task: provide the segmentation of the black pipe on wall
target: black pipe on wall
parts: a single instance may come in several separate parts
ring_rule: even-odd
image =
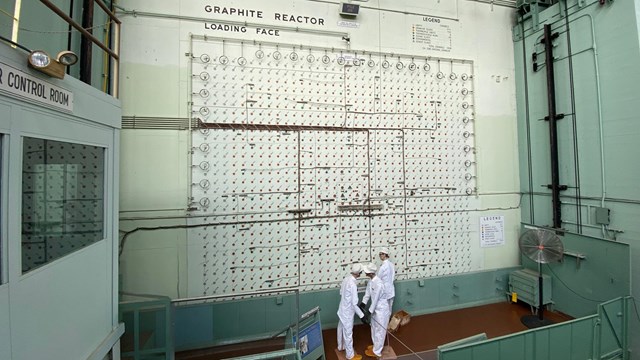
[[[68,50],[72,51],[73,41],[72,43],[73,32],[73,28],[70,23],[68,26],[67,47],[66,51],[67,50]],[[71,0],[69,6],[69,12],[68,10],[69,17],[73,18],[74,14],[74,0]],[[67,66],[66,71],[67,74],[70,74],[70,66]]]
[[[550,188],[552,192],[553,227],[558,228],[562,227],[561,218],[560,189],[559,174],[558,142],[556,105],[554,64],[553,53],[553,47],[552,40],[559,35],[551,33],[551,25],[547,24],[544,27],[544,37],[542,41],[545,48],[545,66],[547,78],[548,120],[549,124],[551,168],[551,183]]]
[[[80,80],[90,85],[91,85],[92,53],[92,48],[93,44],[90,39],[89,39],[82,35],[81,41],[80,64]],[[93,22],[94,4],[94,0],[83,0],[82,25],[89,33],[93,34]]]

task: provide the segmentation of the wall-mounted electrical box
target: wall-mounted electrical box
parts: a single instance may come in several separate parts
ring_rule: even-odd
[[[595,218],[596,224],[605,225],[609,225],[610,223],[610,209],[601,207],[596,207],[595,210]]]

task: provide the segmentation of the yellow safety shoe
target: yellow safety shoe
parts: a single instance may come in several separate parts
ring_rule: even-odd
[[[371,348],[367,347],[367,349],[365,351],[365,355],[372,358],[376,358],[377,357],[373,351],[373,346],[369,347]]]
[[[373,350],[373,345],[368,345],[370,346],[367,346],[366,350],[368,350],[372,352]]]
[[[356,354],[351,358],[347,360],[362,360],[362,355]]]

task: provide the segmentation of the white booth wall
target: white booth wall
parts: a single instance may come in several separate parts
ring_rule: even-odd
[[[118,339],[124,328],[118,325],[117,232],[119,130],[121,115],[119,101],[71,77],[60,80],[50,78],[27,67],[27,53],[3,43],[0,47],[0,134],[2,143],[1,168],[1,194],[0,308],[0,359],[103,359],[114,346],[118,349]],[[42,142],[50,152],[43,157],[44,148],[34,151],[27,149],[27,143]],[[66,94],[57,104],[50,96],[49,90]],[[44,163],[26,169],[32,155]],[[28,80],[35,87],[15,85]],[[82,149],[95,149],[95,154],[83,153]],[[33,90],[36,86],[48,90],[40,92]],[[43,246],[34,240],[46,238]],[[62,184],[61,173],[69,176]],[[91,155],[101,158],[96,162]]]

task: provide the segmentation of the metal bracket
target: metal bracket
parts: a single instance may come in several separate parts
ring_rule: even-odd
[[[568,190],[568,186],[566,185],[559,185],[557,190],[564,191]],[[546,184],[546,188],[551,189],[553,189],[553,185],[552,184],[548,184],[547,186]]]
[[[540,10],[539,5],[537,2],[532,2],[530,5],[530,10],[532,14],[532,18],[533,26],[534,31],[538,31],[540,29],[539,14]]]
[[[565,114],[559,113],[561,114],[556,114],[555,119],[558,120],[563,119],[565,118]],[[545,116],[544,120],[547,121],[549,121],[549,116]]]
[[[514,26],[512,29],[512,38],[514,42],[522,40],[524,37],[524,35],[520,26]],[[519,19],[519,21],[524,21],[523,19]]]
[[[580,267],[581,260],[586,260],[586,256],[583,254],[578,253],[566,250],[563,253],[564,255],[576,258],[576,269],[579,269]]]

